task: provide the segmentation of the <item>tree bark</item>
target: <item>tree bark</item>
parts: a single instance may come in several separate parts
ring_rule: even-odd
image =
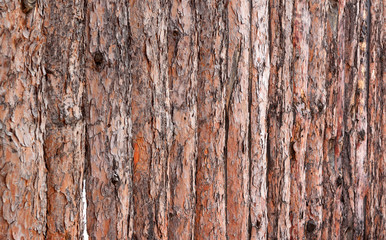
[[[269,12],[270,6],[268,1],[254,0],[251,6],[251,25],[250,48],[251,50],[249,58],[250,63],[249,82],[249,132],[248,141],[250,165],[250,202],[249,217],[250,239],[266,239],[268,223],[267,180],[268,159],[267,158],[268,136],[268,123],[267,119],[269,99],[268,96],[268,88],[271,68],[270,63],[270,17]]]
[[[86,116],[86,159],[87,163],[86,180],[87,206],[87,229],[91,239],[125,239],[128,235],[130,210],[132,202],[131,198],[132,194],[131,147],[129,136],[131,129],[131,122],[129,106],[131,85],[129,71],[129,51],[127,44],[129,38],[128,9],[126,1],[117,1],[111,2],[107,1],[84,1],[85,27],[84,44],[85,48],[84,52],[85,64],[84,80],[86,85],[86,91],[84,95],[84,109]]]
[[[226,22],[227,11],[224,1],[196,1],[195,3],[197,8],[196,13],[198,33],[198,68],[197,79],[198,83],[197,96],[197,106],[199,109],[197,118],[198,138],[196,182],[196,208],[195,231],[195,239],[226,239],[226,186],[225,182],[226,168],[226,148],[225,111],[226,101],[224,95],[224,86],[226,82],[226,62],[227,58],[226,43],[226,33],[227,29]]]
[[[198,62],[197,30],[195,19],[195,9],[191,1],[186,0],[180,1],[175,0],[170,3],[170,16],[168,20],[168,66],[170,97],[170,110],[172,125],[172,133],[170,141],[170,150],[168,158],[168,164],[167,175],[169,180],[168,184],[169,192],[167,193],[168,199],[168,239],[192,239],[194,236],[196,196],[196,187],[195,183],[196,175],[197,141],[197,76]]]
[[[0,239],[382,239],[386,239],[385,72],[384,2],[380,0],[239,0],[162,0],[128,1],[118,0],[100,1],[78,0],[64,2],[23,0],[19,1],[0,1]]]
[[[76,239],[80,237],[80,194],[83,182],[84,158],[84,146],[85,140],[82,110],[82,100],[84,88],[82,71],[83,51],[82,47],[83,27],[76,15],[82,8],[81,1],[76,1],[74,5],[70,3],[62,4],[58,2],[53,2],[44,4],[45,14],[44,29],[46,33],[45,52],[43,61],[45,72],[45,77],[42,82],[43,109],[45,125],[44,138],[44,157],[47,168],[47,229],[46,237],[50,239]]]
[[[43,32],[43,18],[38,11],[34,12],[34,17],[30,14],[26,15],[21,11],[19,1],[2,1],[0,5],[0,47],[1,51],[0,58],[0,173],[0,239],[43,239],[47,230],[47,171],[45,162],[47,158],[44,153],[44,141],[43,137],[45,126],[45,114],[43,102],[44,98],[42,90],[44,78],[46,74],[43,63],[45,40]]]

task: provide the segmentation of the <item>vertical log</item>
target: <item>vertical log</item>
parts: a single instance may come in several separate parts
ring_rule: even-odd
[[[368,177],[369,171],[367,157],[367,114],[367,105],[369,60],[369,44],[370,24],[369,19],[370,15],[370,2],[366,0],[367,1],[360,1],[358,5],[359,10],[358,12],[357,33],[356,35],[358,44],[356,52],[357,56],[357,85],[355,91],[355,118],[354,129],[356,136],[352,146],[355,150],[355,163],[351,166],[354,168],[353,183],[355,189],[354,196],[355,201],[354,230],[354,239],[363,239],[365,236],[365,230],[366,200],[368,193]]]
[[[251,44],[250,48],[251,53],[250,58],[250,104],[249,108],[250,114],[250,131],[249,146],[251,166],[250,173],[250,215],[251,239],[266,239],[268,222],[267,213],[267,122],[268,100],[268,86],[270,74],[270,65],[269,12],[269,0],[253,0],[251,7],[251,34],[250,38]]]
[[[130,14],[129,19],[131,31],[131,40],[130,53],[132,64],[130,69],[133,83],[132,92],[132,103],[131,108],[133,123],[132,137],[133,153],[133,201],[134,205],[133,226],[133,231],[132,236],[137,239],[154,238],[154,209],[150,192],[150,178],[148,174],[150,170],[153,138],[152,125],[152,88],[151,80],[148,74],[151,66],[147,59],[146,52],[147,48],[146,43],[151,36],[146,36],[145,27],[152,29],[148,22],[151,22],[151,13],[141,1],[132,1],[130,4]]]
[[[192,1],[188,0],[179,1],[175,0],[171,2],[170,17],[168,27],[168,54],[171,119],[173,126],[173,134],[170,140],[171,146],[168,162],[169,193],[168,196],[168,239],[192,239],[194,232],[195,208],[195,181],[197,149],[197,52],[197,34],[195,20],[195,10]]]
[[[291,170],[291,195],[290,200],[291,238],[303,239],[305,235],[305,193],[305,171],[304,164],[307,145],[307,139],[311,117],[310,106],[310,97],[308,93],[308,69],[309,47],[308,39],[310,28],[310,16],[307,2],[302,0],[296,0],[294,7],[293,40],[294,47],[292,75],[293,77],[293,99],[294,123],[292,130],[292,134],[290,150]],[[315,228],[315,224],[310,219],[306,227],[309,230]]]
[[[154,135],[154,140],[152,148],[152,153],[151,166],[149,174],[151,177],[150,185],[152,198],[154,199],[155,219],[155,239],[167,239],[167,228],[168,224],[167,207],[167,193],[171,191],[167,190],[168,182],[167,172],[168,166],[168,157],[170,150],[169,145],[172,133],[170,114],[170,99],[168,75],[167,34],[167,28],[169,15],[169,11],[167,1],[163,0],[154,4],[154,11],[157,10],[158,15],[157,19],[158,25],[153,32],[149,32],[149,40],[146,44],[146,55],[150,65],[150,78],[153,82],[153,94],[152,98],[153,106],[153,115],[152,124]]]
[[[247,0],[231,0],[228,4],[228,44],[227,73],[225,117],[226,141],[226,185],[227,237],[233,239],[247,239],[249,234],[248,232],[249,200],[249,169],[250,165],[249,156],[249,82],[250,24],[250,2]]]
[[[370,35],[369,44],[369,69],[367,109],[368,113],[367,150],[367,156],[369,167],[369,176],[370,188],[367,198],[365,228],[365,235],[370,239],[382,239],[386,238],[386,216],[385,171],[386,162],[385,153],[385,108],[383,104],[385,103],[385,96],[384,92],[385,86],[385,71],[381,70],[385,67],[381,64],[385,61],[384,46],[384,36],[382,40],[384,32],[384,8],[381,1],[371,1],[369,20]]]
[[[343,44],[339,42],[343,52],[339,52],[340,57],[343,59],[343,64],[341,71],[343,71],[342,75],[344,87],[343,98],[342,113],[343,111],[342,132],[343,142],[341,155],[343,180],[342,203],[343,208],[340,227],[340,233],[342,238],[350,239],[354,239],[355,225],[354,227],[355,209],[356,182],[357,174],[355,164],[355,159],[357,135],[355,131],[356,106],[356,93],[358,81],[358,72],[357,65],[358,61],[357,50],[358,45],[357,32],[357,28],[359,12],[359,1],[349,0],[344,5],[343,19],[343,24],[341,29],[339,30],[343,32]]]
[[[196,183],[197,198],[195,226],[195,239],[226,239],[226,210],[225,206],[226,202],[225,196],[226,192],[225,185],[225,159],[224,155],[225,133],[223,85],[226,78],[226,60],[227,56],[226,51],[226,9],[223,1],[196,1],[195,5],[197,9],[197,21],[199,34],[198,39],[199,50],[198,57],[198,91],[197,95],[198,117],[198,147]]]
[[[292,102],[293,102],[291,77],[293,46],[291,33],[294,1],[286,1],[270,0],[270,12],[269,10],[270,21],[269,26],[271,66],[268,95],[269,101],[268,119],[267,170],[267,178],[268,194],[267,198],[268,218],[268,239],[289,239],[291,222],[289,217],[290,211],[290,176],[290,155],[293,155],[293,148],[290,149],[291,131],[293,123]]]
[[[167,239],[167,203],[166,188],[167,160],[169,149],[168,143],[171,137],[170,120],[170,110],[167,71],[167,27],[168,5],[163,1],[130,1],[130,13],[131,41],[130,54],[132,62],[131,73],[133,82],[132,103],[133,130],[134,162],[133,182],[134,210],[134,228],[133,237],[140,239]]]
[[[333,142],[336,135],[334,131],[332,110],[335,105],[333,101],[333,94],[332,92],[336,84],[338,71],[337,66],[337,51],[338,7],[338,3],[331,0],[326,2],[326,28],[325,32],[326,40],[326,61],[324,64],[326,68],[326,83],[325,87],[326,95],[325,118],[325,129],[323,143],[323,189],[323,208],[322,212],[323,220],[321,237],[324,239],[335,239],[338,237],[334,235],[332,223],[334,219],[333,211],[334,201],[334,195],[337,189],[336,182],[335,162],[334,146]],[[340,183],[342,180],[340,177]]]
[[[86,24],[86,47],[85,51],[86,65],[85,71],[86,91],[85,99],[87,103],[85,111],[87,115],[86,138],[88,168],[86,174],[87,208],[87,228],[89,236],[93,239],[127,239],[129,226],[128,222],[131,202],[131,146],[128,140],[131,129],[130,112],[129,106],[131,86],[129,72],[129,57],[128,46],[129,42],[128,9],[126,1],[87,1],[85,7],[87,19]]]
[[[305,230],[307,239],[321,239],[323,194],[322,187],[323,179],[322,175],[323,151],[323,144],[325,124],[325,109],[326,101],[325,80],[326,76],[325,71],[326,54],[325,37],[325,13],[326,1],[311,1],[309,4],[310,20],[308,70],[308,83],[307,90],[309,101],[309,108],[311,116],[307,141],[304,169],[306,175],[305,180],[306,195],[305,202],[306,206],[305,219]]]
[[[326,36],[327,49],[326,74],[326,111],[325,116],[326,120],[325,133],[323,144],[323,194],[324,198],[323,213],[323,221],[322,238],[333,239],[340,239],[340,232],[342,205],[342,194],[343,184],[341,151],[342,153],[343,111],[343,99],[344,83],[343,85],[344,73],[343,69],[344,63],[344,31],[342,31],[344,24],[343,14],[345,5],[345,1],[338,2],[333,0],[328,1]]]
[[[133,198],[134,210],[132,218],[133,224],[133,232],[129,234],[135,239],[147,239],[154,238],[154,211],[153,201],[150,192],[150,178],[149,173],[151,164],[152,144],[153,140],[152,123],[152,83],[149,74],[151,66],[147,58],[146,53],[151,50],[151,46],[148,42],[150,37],[155,38],[150,32],[147,36],[145,30],[148,29],[152,30],[151,23],[153,13],[147,7],[142,1],[130,1],[129,15],[131,44],[130,45],[131,70],[132,84],[132,100],[131,109],[133,125],[132,132],[133,158]]]
[[[0,2],[0,144],[0,239],[43,239],[46,228],[46,212],[47,208],[46,197],[46,173],[43,150],[43,137],[44,125],[41,106],[42,102],[42,80],[44,73],[44,69],[42,65],[44,36],[42,26],[43,28],[42,8],[34,9],[27,13],[23,13],[19,1],[7,1]]]
[[[82,65],[83,43],[82,39],[83,29],[83,1],[68,2],[64,4],[50,0],[44,4],[46,18],[44,26],[47,34],[47,39],[44,58],[46,73],[43,89],[45,104],[46,130],[44,138],[44,152],[48,172],[47,176],[48,196],[47,223],[47,238],[52,239],[79,239],[80,219],[80,204],[84,165],[84,123],[82,111],[82,98],[84,89]]]

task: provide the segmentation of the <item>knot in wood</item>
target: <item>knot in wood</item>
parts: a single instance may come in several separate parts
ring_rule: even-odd
[[[114,173],[111,180],[114,185],[116,185],[120,183],[120,179],[117,173]]]
[[[307,232],[312,233],[316,228],[317,227],[315,222],[313,220],[309,220],[307,223],[307,228],[306,226]]]
[[[34,8],[36,4],[36,0],[22,0],[22,11],[25,13],[29,12],[30,10]]]
[[[103,54],[99,51],[98,51],[94,53],[94,61],[97,66],[101,65],[103,62]]]

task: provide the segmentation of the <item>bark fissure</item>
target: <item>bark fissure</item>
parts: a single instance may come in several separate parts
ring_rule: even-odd
[[[248,174],[249,178],[248,185],[248,194],[249,192],[248,201],[248,236],[247,234],[248,239],[252,239],[252,222],[251,211],[253,211],[251,205],[251,194],[252,196],[251,187],[252,165],[252,128],[252,116],[251,112],[252,108],[252,66],[253,62],[252,53],[252,30],[253,0],[249,0],[249,40],[248,63],[248,122],[249,120],[248,127],[248,161],[249,159]]]
[[[228,214],[228,170],[227,172],[228,164],[228,156],[227,151],[228,153],[228,146],[227,148],[228,143],[229,129],[229,114],[228,110],[225,110],[225,135],[224,154],[224,166],[225,184],[224,188],[225,194],[224,198],[225,202],[225,215],[226,225],[227,227],[229,219]],[[228,232],[228,227],[225,228],[225,235],[227,240],[229,239]]]
[[[235,77],[231,75],[230,78],[225,79],[225,81],[221,81],[221,87],[225,87],[225,109],[224,122],[225,120],[224,127],[225,132],[224,155],[224,190],[225,212],[225,236],[226,240],[229,240],[228,229],[229,216],[228,211],[228,147],[229,125],[229,103],[231,99],[231,96],[233,89]],[[226,59],[229,59],[229,15],[227,10],[224,14],[225,15],[226,27],[225,31],[226,33],[225,41],[226,49]],[[229,64],[226,60],[225,67],[225,76],[229,71]],[[235,58],[235,54],[232,59],[233,59],[231,69],[232,74],[234,70],[233,66]],[[221,71],[219,76],[223,76],[223,72]],[[229,6],[229,0],[226,4]]]

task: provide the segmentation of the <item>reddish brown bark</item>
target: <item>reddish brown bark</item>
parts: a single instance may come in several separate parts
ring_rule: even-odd
[[[133,121],[132,143],[134,147],[133,178],[134,224],[133,237],[140,239],[167,239],[167,210],[167,161],[171,133],[170,124],[170,110],[167,69],[167,23],[168,9],[163,1],[152,1],[148,3],[139,1],[131,1],[130,6],[130,12],[131,42],[130,40],[131,74],[133,83],[131,112]],[[163,7],[166,11],[160,11]]]
[[[124,239],[128,236],[131,199],[131,146],[128,138],[131,130],[129,114],[130,95],[129,52],[126,44],[129,39],[128,16],[126,1],[105,2],[86,1],[86,16],[85,63],[85,75],[86,89],[85,98],[86,104],[85,111],[87,115],[86,138],[87,152],[86,159],[88,167],[86,178],[87,202],[87,230],[91,239]]]
[[[354,131],[356,136],[353,144],[352,145],[355,149],[355,163],[353,164],[354,172],[353,176],[354,198],[354,209],[355,213],[354,218],[354,239],[363,239],[365,236],[365,216],[366,200],[369,188],[369,182],[367,150],[367,132],[368,128],[367,123],[367,101],[369,74],[368,76],[369,66],[368,56],[369,52],[369,34],[370,28],[368,18],[369,11],[370,9],[369,2],[361,1],[356,5],[359,9],[357,27],[357,37],[358,46],[356,50],[357,58],[357,86],[355,86],[355,105],[354,109],[355,117]]]
[[[1,1],[0,7],[0,146],[0,239],[43,239],[46,229],[47,196],[45,159],[43,150],[44,114],[42,107],[43,98],[41,88],[44,72],[42,65],[44,41],[43,30],[43,18],[37,12],[23,13],[19,1]]]
[[[231,0],[228,5],[228,27],[229,35],[227,67],[227,73],[226,112],[226,160],[226,191],[227,229],[227,237],[233,239],[248,239],[249,203],[249,170],[250,166],[249,151],[249,94],[248,87],[249,89],[250,31],[250,5],[249,1],[235,1]]]
[[[251,39],[249,91],[249,112],[250,116],[249,120],[250,124],[249,128],[250,134],[249,138],[250,164],[250,222],[250,239],[263,239],[267,238],[267,228],[268,224],[267,211],[267,123],[268,101],[268,87],[270,71],[269,26],[269,1],[263,0],[254,0],[251,6]]]
[[[293,87],[291,83],[291,62],[293,51],[291,32],[293,13],[293,1],[282,1],[270,0],[270,23],[269,27],[270,45],[270,57],[271,67],[268,91],[269,104],[267,122],[268,120],[267,142],[267,183],[268,193],[267,197],[268,239],[290,239],[290,215],[290,183],[291,182],[290,163],[294,151],[291,142],[291,131],[293,124],[292,101],[292,91]]]
[[[44,137],[44,155],[47,168],[47,198],[48,203],[47,210],[47,232],[46,237],[50,239],[78,239],[80,235],[80,198],[84,166],[84,124],[82,110],[82,99],[84,86],[82,80],[82,34],[83,26],[74,18],[83,6],[78,1],[78,5],[62,4],[58,2],[48,2],[45,8],[45,18],[44,26],[46,37],[46,42],[44,59],[46,75],[42,85],[43,97],[45,102],[44,107],[46,126]]]
[[[329,0],[319,1],[290,0],[222,0],[82,1],[56,2],[27,0],[12,2],[5,0],[0,5],[0,239],[82,239],[85,229],[92,239],[386,239],[385,202],[385,138],[384,7],[382,0]],[[86,190],[87,210],[84,217],[81,195]]]
[[[309,76],[308,71],[309,49],[309,43],[307,39],[309,35],[311,21],[307,1],[299,0],[295,0],[294,6],[293,27],[292,37],[293,45],[292,85],[293,95],[293,124],[291,141],[290,146],[291,177],[290,184],[290,215],[291,223],[290,234],[292,239],[295,235],[298,239],[303,239],[305,234],[305,195],[305,171],[304,164],[307,145],[307,138],[309,131],[311,115],[310,102],[308,91],[307,92]],[[308,229],[309,223],[306,224]]]
[[[224,114],[225,98],[223,95],[223,85],[226,80],[226,40],[225,36],[226,24],[226,7],[222,1],[196,1],[198,28],[199,33],[198,38],[198,44],[199,48],[198,57],[198,88],[197,97],[198,115],[197,119],[198,137],[196,185],[197,196],[196,205],[195,234],[195,239],[226,239],[226,203],[225,160],[225,127]]]
[[[385,96],[384,92],[385,86],[385,73],[384,69],[385,55],[381,53],[385,51],[384,46],[385,41],[384,36],[385,31],[384,26],[384,7],[381,1],[372,1],[370,6],[369,19],[369,41],[367,46],[369,49],[369,68],[367,73],[369,77],[368,81],[367,110],[368,112],[367,147],[368,171],[370,187],[366,200],[366,210],[365,231],[365,235],[372,239],[381,238],[386,238],[386,229],[384,217],[386,213],[386,198],[384,193],[386,188],[385,177],[386,173],[385,169],[386,163],[385,150],[385,132],[386,128],[385,111]]]
[[[342,60],[343,48],[342,50],[343,31],[337,31],[343,27],[343,10],[344,2],[328,1],[327,6],[326,43],[327,47],[326,76],[326,94],[325,133],[323,145],[323,192],[324,202],[322,215],[324,220],[322,227],[322,238],[339,239],[340,235],[340,221],[342,209],[341,197],[343,185],[343,181],[341,167],[341,151],[342,135],[341,131],[342,117],[342,73],[341,69],[343,64]]]
[[[356,164],[356,151],[357,133],[355,132],[357,109],[357,98],[356,93],[358,85],[358,37],[357,39],[358,30],[357,26],[359,19],[359,2],[348,0],[344,6],[343,22],[341,27],[344,38],[340,44],[341,48],[344,53],[341,57],[343,65],[340,70],[344,87],[342,87],[343,91],[343,103],[342,110],[343,120],[341,124],[342,128],[342,136],[343,140],[342,151],[342,161],[343,187],[342,193],[343,197],[343,213],[341,217],[340,236],[344,238],[356,239],[357,232],[362,230],[357,228],[357,220],[356,201],[361,199],[356,199],[357,195],[356,190],[360,191],[360,189],[356,189],[358,174]]]
[[[168,158],[168,170],[167,174],[169,179],[168,208],[168,239],[192,239],[194,232],[195,210],[195,181],[197,149],[197,51],[197,34],[195,20],[195,11],[189,1],[176,1],[171,1],[168,29],[168,52],[170,103],[170,109],[173,133],[170,140],[171,144],[170,152]]]
[[[326,92],[326,70],[326,50],[324,45],[326,40],[325,36],[326,22],[326,1],[311,1],[309,5],[309,13],[315,13],[310,16],[310,28],[309,32],[310,36],[309,45],[307,94],[309,103],[310,119],[305,156],[304,169],[306,173],[305,180],[305,188],[306,192],[305,201],[306,207],[304,215],[305,219],[306,239],[320,239],[322,234],[323,218],[322,212],[323,206],[323,170],[322,165],[324,157],[323,143],[325,132]]]

